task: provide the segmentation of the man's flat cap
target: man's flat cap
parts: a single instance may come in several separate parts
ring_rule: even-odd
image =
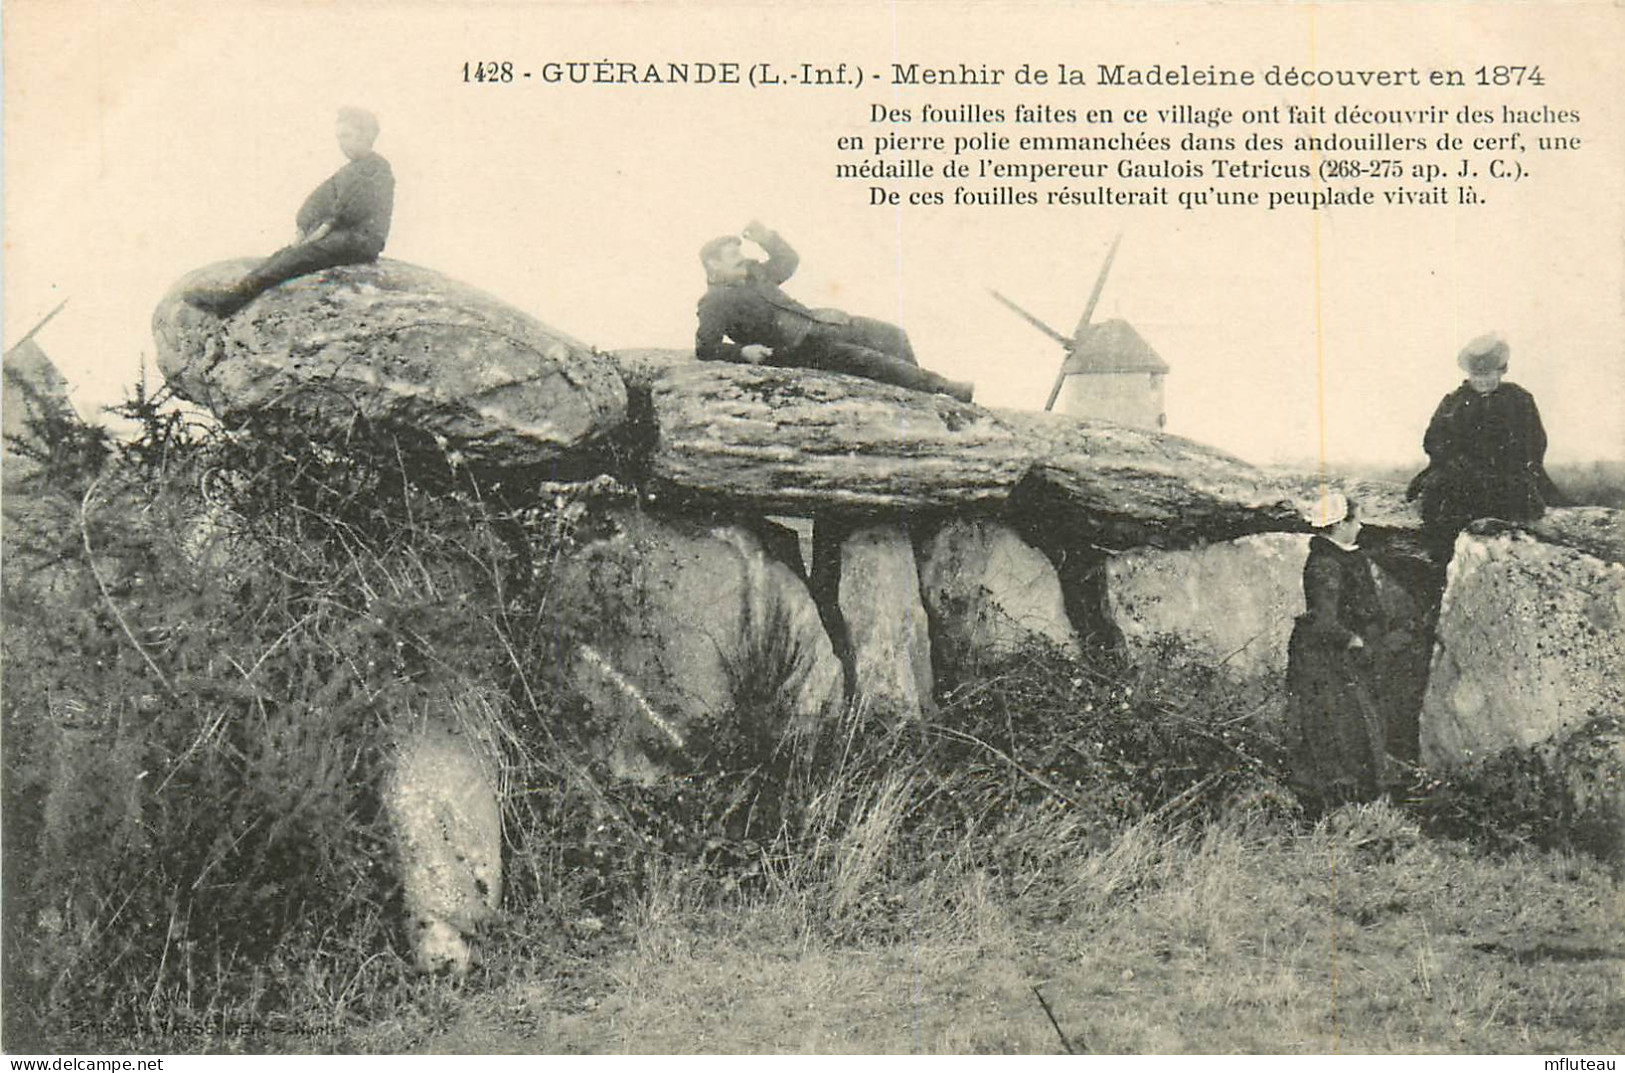
[[[740,237],[736,235],[723,235],[708,241],[700,248],[699,255],[702,264],[708,264],[716,258],[725,247],[742,245]]]

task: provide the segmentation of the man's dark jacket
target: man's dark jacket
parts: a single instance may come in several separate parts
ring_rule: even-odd
[[[300,232],[308,233],[327,223],[331,225],[329,235],[337,234],[375,258],[384,248],[391,222],[395,182],[391,167],[378,153],[369,152],[347,164],[312,191],[299,210],[296,220]]]
[[[786,353],[797,348],[818,325],[846,325],[852,318],[836,310],[811,309],[783,292],[778,285],[791,278],[799,263],[799,255],[776,233],[768,233],[759,244],[770,254],[766,262],[746,261],[747,278],[737,283],[712,283],[697,305],[698,324],[695,347],[699,360],[745,362],[740,350],[747,345],[764,345]],[[787,353],[774,355],[777,360],[789,357]]]

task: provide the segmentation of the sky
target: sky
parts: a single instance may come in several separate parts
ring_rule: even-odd
[[[338,105],[373,108],[399,185],[387,256],[428,266],[495,295],[599,348],[692,345],[695,302],[705,287],[695,251],[707,239],[757,218],[778,229],[803,255],[790,294],[904,324],[924,365],[978,384],[978,402],[1039,410],[1062,358],[1061,349],[991,299],[994,287],[1066,333],[1077,321],[1113,234],[1124,238],[1095,316],[1127,318],[1168,362],[1168,430],[1261,462],[1420,463],[1420,436],[1438,399],[1461,381],[1454,356],[1470,337],[1499,330],[1512,345],[1511,378],[1536,394],[1557,460],[1625,459],[1625,142],[1621,142],[1625,8],[1605,3],[1435,5],[926,3],[772,4],[312,2],[135,3],[7,0],[4,11],[4,342],[8,346],[64,297],[70,304],[39,336],[87,414],[119,399],[152,361],[151,310],[179,276],[212,260],[268,253],[288,240],[303,196],[343,162],[331,133]],[[873,106],[1042,103],[1073,108],[1179,104],[1255,109],[1312,97],[1290,89],[894,86],[883,76],[857,88],[464,83],[463,63],[496,60],[539,73],[550,60],[825,64],[888,73],[892,63],[1093,68],[1097,63],[1468,69],[1490,62],[1540,64],[1547,85],[1516,90],[1316,90],[1312,100],[1384,107],[1542,105],[1582,112],[1580,151],[1523,156],[1530,179],[1493,188],[1485,206],[1310,210],[870,207],[865,183],[834,178],[837,136],[874,136]]]

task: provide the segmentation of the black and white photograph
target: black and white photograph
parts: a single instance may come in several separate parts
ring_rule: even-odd
[[[510,0],[6,0],[3,12],[3,486],[0,501],[0,1046],[15,1068],[161,1070],[243,1055],[1029,1055],[1523,1056],[1518,1069],[1611,1069],[1625,1046],[1625,15],[1619,2],[876,0]]]

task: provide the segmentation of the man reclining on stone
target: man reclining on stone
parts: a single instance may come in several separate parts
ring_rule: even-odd
[[[375,262],[383,250],[391,221],[394,186],[393,172],[386,160],[371,149],[378,133],[378,122],[370,112],[348,107],[338,113],[336,133],[340,148],[350,162],[310,193],[297,214],[297,241],[273,254],[237,283],[223,288],[195,288],[182,295],[188,303],[223,317],[235,312],[263,291],[287,280],[335,266]]]
[[[726,235],[707,242],[699,253],[710,286],[698,304],[697,356],[700,360],[801,367],[852,374],[919,391],[942,393],[969,403],[973,390],[972,383],[953,381],[918,366],[905,332],[895,325],[830,309],[812,309],[785,294],[778,286],[794,273],[800,257],[780,236],[754,220],[742,231],[742,237],[757,244],[769,255],[766,263],[743,257],[740,236]]]

